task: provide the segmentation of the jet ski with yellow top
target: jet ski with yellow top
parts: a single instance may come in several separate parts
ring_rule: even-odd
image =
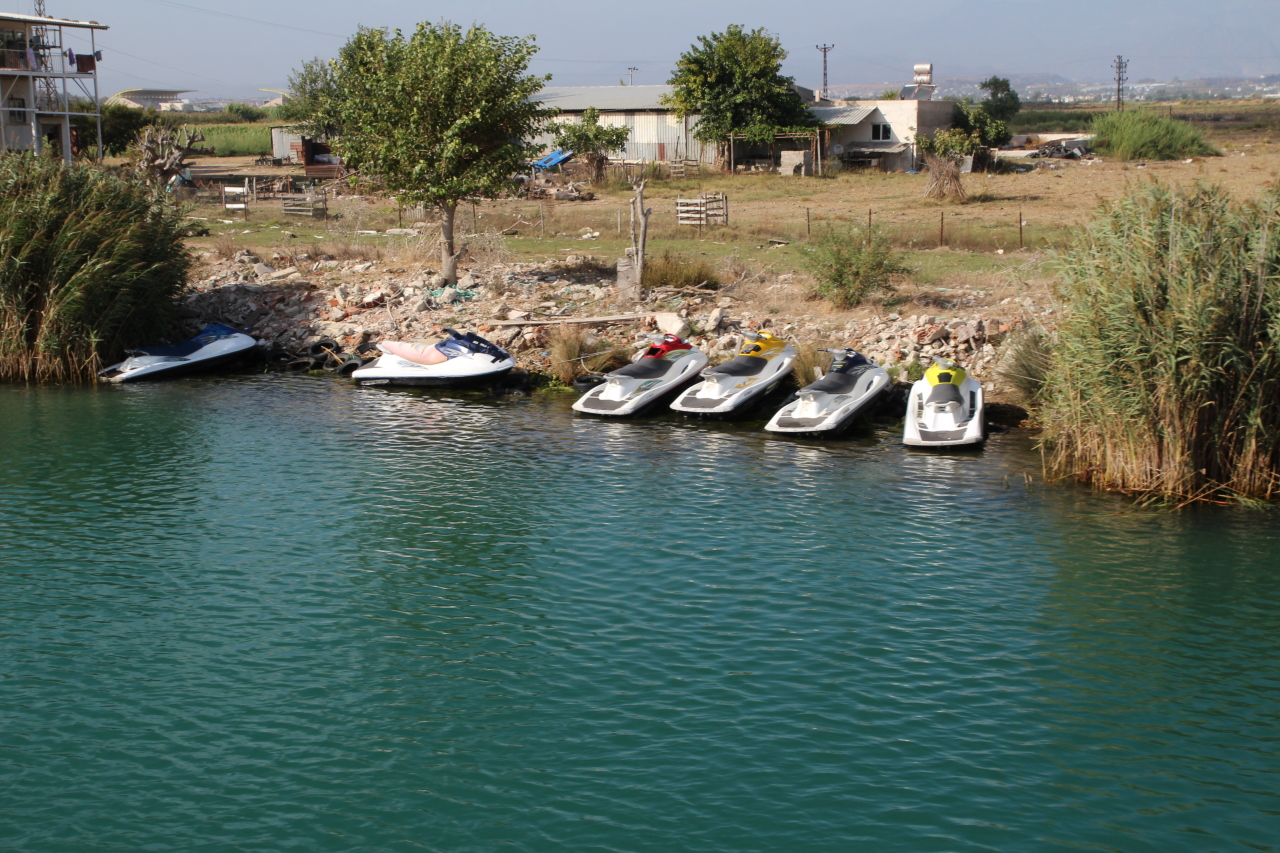
[[[924,378],[914,383],[909,393],[903,440],[906,445],[928,447],[975,445],[985,441],[984,416],[984,392],[981,384],[971,377],[956,362],[943,358],[936,358],[926,370]]]
[[[819,350],[834,355],[831,367],[823,377],[801,389],[794,400],[781,408],[764,428],[770,432],[835,434],[848,426],[878,400],[891,383],[890,377],[882,367],[851,348]]]
[[[692,386],[670,405],[673,410],[686,413],[703,415],[724,414],[743,409],[776,387],[790,372],[797,355],[792,345],[766,332],[749,333],[750,338],[736,357],[723,364],[705,369],[702,373],[702,381]]]
[[[581,413],[608,416],[626,416],[636,414],[667,395],[677,391],[695,379],[709,361],[706,354],[677,336],[667,335],[641,335],[651,343],[640,357],[631,363],[604,376],[604,381],[582,395],[573,405],[573,409]]]

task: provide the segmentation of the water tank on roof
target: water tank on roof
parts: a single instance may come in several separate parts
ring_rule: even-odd
[[[933,67],[931,63],[923,63],[914,65],[914,83],[918,85],[932,85],[932,79]]]

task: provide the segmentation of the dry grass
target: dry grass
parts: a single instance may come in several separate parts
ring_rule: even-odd
[[[960,163],[949,157],[942,157],[932,154],[925,154],[924,158],[927,165],[929,180],[924,194],[926,198],[940,200],[965,201],[966,192],[960,176]]]
[[[578,326],[560,324],[546,333],[549,364],[548,371],[566,386],[576,378],[585,374],[606,372],[623,366],[630,361],[631,349],[602,340]]]

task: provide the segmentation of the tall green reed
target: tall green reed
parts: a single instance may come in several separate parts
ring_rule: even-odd
[[[1234,201],[1219,187],[1176,189],[1150,183],[1101,208],[1097,220],[1060,259],[1062,316],[1057,343],[1041,396],[1048,469],[1107,488],[1176,501],[1277,498],[1280,494],[1280,192],[1272,191],[1256,201]]]
[[[1094,146],[1100,153],[1121,160],[1172,160],[1198,156],[1221,156],[1220,152],[1206,141],[1200,131],[1189,123],[1143,111],[1132,110],[1121,112],[1110,112],[1098,116],[1091,122],[1095,138]]]
[[[124,348],[150,342],[172,331],[174,299],[185,286],[191,259],[183,243],[182,213],[164,193],[90,165],[72,164],[21,154],[0,155],[0,382],[59,382],[92,380],[100,366],[123,355]]]

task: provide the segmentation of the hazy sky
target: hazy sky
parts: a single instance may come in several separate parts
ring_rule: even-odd
[[[45,0],[50,16],[97,21],[112,28],[98,37],[106,58],[99,67],[104,96],[133,86],[196,89],[195,97],[265,98],[259,88],[285,89],[290,69],[314,56],[331,57],[359,25],[408,29],[421,20],[479,23],[500,34],[537,36],[540,52],[531,70],[552,75],[562,85],[614,85],[636,66],[635,83],[665,83],[675,60],[697,36],[736,23],[777,33],[790,55],[783,69],[803,85],[815,87],[821,83],[821,56],[815,44],[835,44],[829,58],[831,84],[907,83],[914,62],[933,62],[938,76],[1051,73],[1082,81],[1107,79],[1116,53],[1130,59],[1129,79],[1280,74],[1280,3],[1275,0],[1224,0],[1211,8],[1196,0],[1072,0],[1067,3],[933,0],[904,3],[864,3],[830,0],[794,3],[741,0],[734,2],[651,0],[645,3],[561,2],[358,0]],[[0,0],[0,11],[31,13],[33,0]]]

